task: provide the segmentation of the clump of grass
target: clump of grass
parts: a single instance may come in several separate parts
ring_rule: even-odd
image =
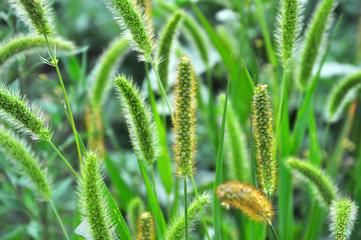
[[[316,197],[320,200],[321,205],[329,207],[331,205],[332,201],[336,199],[337,195],[337,188],[329,177],[318,168],[304,161],[295,158],[291,158],[287,160],[287,162],[291,169],[295,171],[301,179],[310,184],[316,192]]]
[[[152,216],[150,212],[144,212],[140,214],[138,221],[138,229],[137,240],[154,240],[155,238],[154,221]]]
[[[121,104],[123,108],[128,126],[133,147],[136,153],[139,154],[139,157],[146,162],[148,166],[152,166],[156,158],[158,146],[158,141],[154,129],[155,129],[153,120],[150,112],[146,106],[143,98],[140,94],[137,88],[133,85],[132,81],[128,81],[124,76],[119,76],[114,80],[114,84],[120,96],[121,100]]]
[[[350,236],[355,222],[357,217],[357,211],[358,207],[353,201],[348,198],[342,198],[332,202],[330,209],[330,216],[331,220],[330,229],[333,239],[338,240],[346,240],[350,239]]]
[[[19,139],[11,132],[7,130],[2,126],[0,126],[0,147],[7,156],[15,168],[19,169],[26,177],[32,185],[36,191],[40,193],[42,197],[46,200],[50,199],[52,195],[49,181],[47,175],[46,171],[41,165],[38,159],[35,155],[30,149],[23,141]]]
[[[183,214],[179,216],[172,221],[168,228],[168,230],[165,234],[164,239],[167,240],[175,240],[184,239],[185,237],[185,215]],[[191,225],[197,221],[195,220],[199,217],[200,207],[200,206],[205,207],[206,207],[210,200],[210,197],[206,194],[202,194],[204,195],[199,196],[199,202],[195,199],[189,206],[187,213],[188,224]]]
[[[175,38],[177,28],[183,17],[183,11],[179,10],[172,15],[172,16],[167,23],[161,35],[158,51],[158,58],[161,62],[157,65],[158,69],[159,76],[165,89],[167,89],[168,77],[168,71],[170,55],[172,45],[173,41]]]
[[[92,238],[99,240],[113,239],[113,232],[111,220],[108,215],[108,207],[105,200],[104,189],[102,185],[102,176],[100,168],[100,162],[97,155],[91,152],[87,154],[85,160],[81,169],[81,176],[79,186],[79,197],[81,206],[81,210],[84,218],[89,222]]]
[[[104,0],[108,7],[113,13],[118,24],[122,27],[126,28],[131,34],[132,38],[136,45],[136,49],[140,54],[140,59],[148,62],[152,62],[152,55],[154,48],[153,31],[151,25],[150,19],[139,7],[134,0]]]
[[[0,117],[8,121],[9,123],[20,131],[31,135],[32,138],[36,140],[38,139],[43,140],[49,140],[51,137],[49,130],[46,125],[43,119],[43,115],[41,110],[34,105],[29,103],[27,99],[16,92],[8,90],[4,85],[0,86]]]
[[[360,88],[361,84],[361,73],[357,73],[349,76],[339,83],[334,89],[330,96],[328,103],[328,117],[330,121],[334,121],[338,119],[345,105],[350,102],[356,97],[356,93],[359,88]]]
[[[259,191],[250,185],[237,182],[228,182],[217,187],[217,194],[218,198],[222,201],[222,204],[226,206],[230,205],[241,210],[248,216],[255,221],[270,224],[274,214],[271,203],[264,194]]]
[[[259,84],[255,87],[252,104],[252,123],[254,131],[255,149],[258,166],[257,170],[258,172],[258,180],[262,190],[266,195],[271,195],[274,191],[276,183],[276,172],[275,145],[275,137],[273,129],[273,121],[272,112],[270,104],[270,98],[267,89],[267,85]]]
[[[297,47],[299,35],[302,28],[302,20],[303,20],[302,16],[303,0],[283,0],[279,2],[281,6],[280,8],[280,12],[277,19],[278,20],[278,24],[276,36],[279,46],[279,54],[284,68],[287,69],[289,62],[292,58],[296,47]]]
[[[49,4],[47,0],[9,0],[10,4],[16,11],[16,13],[25,24],[29,26],[30,29],[36,31],[40,35],[51,35],[53,32],[53,22],[48,5]]]
[[[337,0],[324,0],[320,2],[316,10],[305,35],[304,45],[302,48],[300,63],[300,67],[298,75],[298,79],[299,83],[302,88],[307,88],[309,84],[310,80],[312,76],[312,70],[318,59],[322,55],[323,47],[323,43],[325,42],[327,30],[332,21],[332,12],[336,5]]]
[[[134,235],[137,235],[138,219],[141,213],[144,212],[144,205],[142,200],[138,197],[132,199],[128,206],[127,210],[129,223],[131,229]]]

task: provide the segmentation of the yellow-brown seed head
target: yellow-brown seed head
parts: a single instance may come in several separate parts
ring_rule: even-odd
[[[138,229],[137,240],[153,240],[155,239],[155,235],[154,224],[153,218],[150,212],[144,212],[139,216],[138,223]]]

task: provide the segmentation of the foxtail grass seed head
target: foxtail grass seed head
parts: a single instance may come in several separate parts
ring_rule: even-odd
[[[228,182],[217,187],[217,197],[221,200],[223,205],[227,207],[230,205],[241,210],[248,216],[256,222],[271,223],[272,217],[274,214],[271,203],[264,194],[250,185],[237,182]]]
[[[0,75],[4,69],[20,56],[33,54],[38,53],[46,53],[47,47],[46,39],[42,36],[17,36],[1,44],[0,45]],[[49,41],[51,45],[56,46],[56,49],[66,52],[75,50],[74,44],[68,41],[64,40],[60,38],[56,38],[50,37]]]
[[[352,200],[348,198],[340,198],[340,199],[333,201],[331,205],[330,212],[331,223],[330,226],[331,235],[334,240],[349,240],[353,229],[354,224],[357,218],[357,212],[358,208],[356,204]]]
[[[99,107],[104,99],[104,96],[106,92],[109,80],[113,75],[121,60],[128,51],[129,47],[128,46],[128,39],[124,38],[120,38],[122,39],[117,39],[111,43],[107,50],[106,49],[99,61],[99,67],[95,70],[94,85],[92,93],[92,103],[93,107]]]
[[[250,165],[250,159],[248,154],[246,142],[245,135],[239,123],[236,115],[232,106],[231,102],[228,102],[227,110],[226,125],[226,138],[228,142],[227,146],[229,146],[229,169],[231,173],[231,178],[229,179],[236,180],[243,182],[249,182],[251,177],[250,172],[251,172]],[[225,99],[225,94],[221,94],[219,97],[220,106],[224,107]]]
[[[316,10],[308,28],[308,31],[306,31],[304,42],[301,52],[300,67],[298,77],[299,83],[302,88],[307,88],[311,79],[313,69],[316,63],[322,54],[324,49],[323,45],[324,45],[327,36],[326,33],[332,21],[332,12],[336,5],[337,0],[322,0],[319,4]]]
[[[273,120],[271,107],[270,102],[270,98],[267,89],[267,85],[259,84],[255,87],[252,104],[252,121],[254,132],[254,140],[258,169],[257,167],[258,175],[258,180],[262,190],[266,195],[272,195],[274,191],[276,183],[276,176],[277,168],[276,170],[275,147],[275,137],[273,129]]]
[[[173,220],[172,220],[170,225],[168,226],[168,230],[165,234],[164,240],[177,240],[184,239],[185,237],[185,232],[184,234],[185,226],[185,218],[184,213]],[[187,213],[188,221],[188,227],[190,228],[195,223],[199,216],[200,210],[200,204],[204,210],[206,208],[209,203],[211,198],[206,194],[202,194],[204,195],[199,196],[199,203],[197,200],[193,200],[191,204],[188,207]]]
[[[36,156],[32,152],[25,142],[19,139],[11,132],[7,130],[2,126],[0,126],[0,148],[3,152],[9,159],[15,168],[20,169],[20,172],[24,174],[31,184],[36,191],[40,193],[42,197],[46,200],[50,199],[52,195],[49,181],[47,176],[46,171],[41,165],[39,161]]]
[[[86,108],[85,123],[87,131],[88,135],[89,133],[88,140],[88,144],[90,149],[95,151],[96,150],[102,158],[104,157],[106,152],[103,133],[104,133],[102,118],[102,112],[100,107],[92,107],[89,104]]]
[[[25,24],[29,26],[29,28],[36,31],[40,35],[45,35],[50,36],[53,32],[53,22],[48,5],[50,4],[45,0],[9,0],[11,6],[15,9],[18,16]]]
[[[132,199],[129,204],[127,208],[128,218],[129,224],[132,232],[135,237],[137,235],[138,219],[142,212],[144,212],[144,204],[142,200],[138,197]]]
[[[360,89],[361,85],[361,71],[360,73],[354,74],[349,76],[339,83],[334,89],[330,96],[328,104],[328,117],[330,121],[334,121],[338,120],[340,116],[345,105],[346,105],[353,100],[356,96],[357,91]]]
[[[297,173],[297,176],[312,186],[316,194],[316,196],[320,202],[322,206],[329,207],[332,201],[336,199],[337,195],[337,188],[329,177],[318,168],[314,166],[307,162],[294,158],[290,158],[287,162],[288,164],[295,173]]]
[[[100,162],[97,155],[91,152],[86,154],[85,160],[81,169],[81,176],[79,186],[79,196],[83,218],[89,222],[92,237],[95,239],[104,240],[113,239],[113,231],[111,221],[108,215],[109,210],[105,200],[104,189],[101,182],[103,182],[100,167]]]
[[[143,12],[134,0],[104,0],[109,8],[113,13],[115,19],[121,27],[123,27],[129,31],[136,46],[136,50],[140,53],[140,59],[148,62],[152,61],[151,56],[153,52],[154,46],[153,35],[153,31],[149,17],[145,14]]]
[[[137,240],[154,240],[155,238],[155,234],[154,223],[153,218],[150,212],[142,212],[144,213],[140,214],[138,221],[138,229]]]
[[[158,140],[155,131],[154,123],[150,112],[146,106],[143,98],[140,94],[137,88],[133,85],[132,81],[128,81],[124,76],[118,76],[114,82],[116,89],[118,92],[121,100],[121,104],[124,110],[127,123],[133,147],[137,155],[149,165],[147,166],[152,166],[156,158],[158,147]]]
[[[298,42],[299,35],[302,28],[302,6],[303,0],[281,0],[280,3],[281,7],[280,8],[280,12],[277,18],[278,22],[276,37],[278,42],[279,48],[279,53],[283,66],[286,70],[289,62],[292,57]]]
[[[11,91],[7,89],[4,85],[0,85],[0,117],[8,121],[12,125],[21,131],[27,133],[31,135],[33,139],[38,140],[36,139],[45,140],[49,140],[51,137],[49,130],[43,120],[42,116],[42,112],[33,105],[29,103],[26,99],[19,94]]]
[[[159,76],[165,89],[167,88],[168,80],[168,71],[170,55],[172,45],[173,41],[175,38],[177,28],[183,16],[183,11],[179,10],[172,15],[172,16],[168,22],[162,33],[159,44],[158,53],[158,60],[159,58],[160,62],[158,65],[158,70]]]
[[[194,158],[196,150],[195,121],[196,122],[195,114],[196,108],[196,81],[194,76],[193,67],[189,58],[184,56],[179,59],[178,68],[177,67],[178,73],[177,80],[175,86],[175,99],[174,108],[173,131],[175,134],[175,142],[173,148],[175,153],[176,169],[177,175],[186,179],[194,173]]]

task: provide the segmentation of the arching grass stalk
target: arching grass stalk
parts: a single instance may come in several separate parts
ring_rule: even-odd
[[[51,59],[50,65],[55,67],[58,77],[64,96],[65,101],[71,122],[70,120],[71,129],[72,128],[75,139],[78,156],[81,166],[82,164],[82,156],[77,132],[72,113],[69,101],[67,94],[60,71],[58,65],[58,60],[55,55],[53,51],[52,47],[46,34],[44,34],[50,54],[52,61]]]
[[[63,232],[66,239],[69,240],[69,237],[67,233],[63,223],[58,213],[56,208],[53,203],[51,199],[49,199],[49,202],[59,223],[61,227]]]

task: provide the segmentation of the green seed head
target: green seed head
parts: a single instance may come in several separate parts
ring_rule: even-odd
[[[176,169],[177,175],[180,177],[187,178],[194,174],[194,158],[196,150],[195,121],[196,122],[195,114],[196,108],[196,81],[194,76],[193,67],[189,58],[184,56],[180,58],[177,69],[178,71],[177,81],[175,85],[175,99],[174,108],[173,131],[175,134],[175,142],[173,148],[175,153]]]
[[[42,112],[34,106],[29,103],[25,98],[21,96],[17,93],[9,91],[5,86],[0,86],[0,115],[3,119],[7,120],[12,119],[8,122],[23,132],[27,133],[31,135],[33,139],[47,140],[51,138],[48,128],[46,128],[45,124],[42,118]]]
[[[172,44],[176,34],[177,27],[182,19],[183,15],[183,13],[181,10],[177,10],[172,16],[168,22],[162,33],[159,44],[158,53],[158,59],[162,61],[158,64],[158,73],[164,87],[167,88],[168,78],[168,68],[170,55]]]
[[[53,33],[52,20],[48,6],[48,2],[45,0],[9,0],[10,3],[15,10],[17,15],[21,18],[24,23],[30,27],[30,29],[34,30],[40,35],[50,35]]]
[[[302,20],[302,0],[281,0],[280,2],[281,6],[280,11],[278,18],[278,27],[276,37],[278,41],[279,49],[279,54],[284,67],[287,69],[288,64],[292,57],[295,50],[302,25],[301,26]]]
[[[270,104],[270,98],[267,91],[267,85],[258,84],[255,89],[254,92],[252,104],[252,121],[254,132],[254,142],[255,146],[256,156],[258,167],[258,178],[262,191],[267,195],[272,195],[274,191],[276,183],[276,176],[277,168],[276,170],[275,147],[275,136],[273,130],[273,121],[272,112]]]
[[[140,59],[149,62],[151,61],[151,57],[154,48],[153,33],[150,20],[148,16],[142,11],[134,0],[104,0],[111,11],[112,11],[115,18],[121,27],[125,27],[129,31],[136,46],[136,50],[140,53]]]
[[[137,240],[153,240],[155,239],[155,235],[154,224],[153,218],[150,212],[142,212],[144,213],[140,214],[138,221],[138,229]]]
[[[184,231],[185,229],[185,218],[184,213],[173,220],[168,227],[168,231],[165,234],[164,240],[175,240],[184,239],[185,237]],[[209,204],[210,198],[207,194],[203,194],[205,195],[199,196],[199,202],[195,199],[189,206],[187,212],[188,221],[188,225],[189,227],[196,222],[196,221],[200,214],[200,207],[201,205],[203,209]]]
[[[304,161],[294,158],[290,158],[287,162],[291,168],[297,175],[299,177],[303,180],[311,185],[316,192],[316,196],[323,207],[324,206],[329,207],[332,201],[336,199],[337,195],[337,188],[334,184],[332,180],[318,168]]]
[[[5,127],[0,126],[0,148],[7,156],[12,163],[14,167],[19,168],[21,172],[25,175],[36,191],[38,191],[45,200],[49,200],[52,195],[48,178],[46,172],[35,155],[31,151],[29,147],[24,142],[17,138],[16,138],[14,134],[4,128]]]
[[[303,45],[302,50],[300,62],[300,67],[298,77],[299,83],[302,88],[307,88],[311,79],[314,66],[323,52],[323,47],[326,37],[328,26],[330,26],[332,21],[332,12],[336,5],[337,0],[324,0],[320,2],[310,23],[308,30],[305,35],[305,41]]]
[[[330,96],[328,103],[328,118],[330,121],[334,121],[338,120],[345,105],[346,105],[353,100],[356,96],[357,90],[360,88],[361,84],[361,71],[360,73],[354,74],[349,76],[338,84],[334,89],[331,95]]]
[[[81,169],[81,177],[79,185],[79,196],[81,207],[82,214],[84,218],[88,221],[90,226],[91,232],[93,238],[99,240],[108,240],[112,239],[112,224],[108,215],[109,210],[105,200],[104,190],[102,184],[103,181],[100,169],[100,162],[97,155],[93,153],[87,153],[84,163]]]
[[[152,166],[156,158],[158,147],[158,143],[156,135],[154,129],[155,129],[154,124],[151,113],[146,106],[143,98],[140,94],[138,90],[133,84],[132,82],[127,80],[124,76],[118,76],[114,82],[116,88],[120,96],[121,100],[121,104],[124,110],[126,119],[128,126],[133,147],[137,155],[149,165],[147,166]]]
[[[144,212],[144,206],[143,202],[139,197],[132,199],[133,200],[129,203],[127,212],[128,214],[128,218],[131,229],[133,233],[133,235],[137,235],[137,233],[138,219],[141,213]]]
[[[330,229],[333,239],[338,240],[346,240],[350,239],[350,236],[355,222],[357,217],[357,211],[358,207],[353,201],[348,198],[342,198],[332,202],[330,210],[330,216],[331,220]]]

